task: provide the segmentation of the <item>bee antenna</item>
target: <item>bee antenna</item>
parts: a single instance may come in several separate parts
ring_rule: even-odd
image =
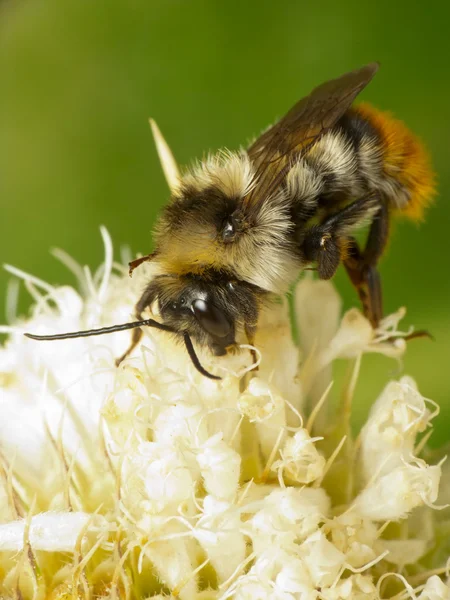
[[[144,326],[147,326],[174,333],[175,329],[151,319],[147,319],[103,328],[80,331],[49,335],[37,335],[29,333],[24,333],[25,336],[31,339],[41,341],[67,339],[72,338],[87,337],[106,334]]]
[[[186,349],[192,362],[194,366],[202,375],[214,380],[221,380],[222,378],[218,376],[212,374],[205,370],[201,364],[198,358],[188,332],[184,331],[183,334]]]
[[[169,326],[158,322],[153,319],[146,319],[133,322],[101,328],[88,330],[47,335],[37,335],[29,333],[23,333],[28,338],[40,341],[48,341],[102,335],[125,330],[146,326],[155,328],[164,331],[176,334],[176,330]],[[202,366],[197,356],[189,334],[185,331],[183,336],[187,352],[195,368],[203,375],[214,380],[220,380],[221,378],[210,373]]]

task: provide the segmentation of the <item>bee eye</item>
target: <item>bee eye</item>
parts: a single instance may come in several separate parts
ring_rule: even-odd
[[[193,311],[200,325],[211,335],[221,338],[225,337],[231,332],[231,324],[223,313],[216,306],[201,299],[196,299],[192,305]]]
[[[229,218],[224,223],[222,230],[222,237],[225,242],[231,241],[234,239],[236,231],[235,230],[235,225],[232,220],[233,219]]]

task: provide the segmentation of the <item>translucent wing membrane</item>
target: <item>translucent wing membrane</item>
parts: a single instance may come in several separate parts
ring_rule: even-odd
[[[256,184],[246,199],[248,203],[263,201],[271,195],[281,183],[295,160],[305,152],[343,116],[358,95],[373,78],[380,66],[375,62],[316,87],[307,97],[302,99],[279,121],[260,136],[247,150],[252,161],[256,166]]]

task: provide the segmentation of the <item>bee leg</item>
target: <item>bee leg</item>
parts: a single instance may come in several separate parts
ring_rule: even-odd
[[[365,316],[369,319],[373,327],[376,328],[383,316],[382,295],[381,281],[377,268],[377,264],[382,255],[387,243],[389,232],[389,217],[388,210],[385,204],[381,202],[380,209],[375,216],[370,227],[368,237],[363,251],[354,238],[349,237],[345,256],[343,262],[350,279],[357,291],[360,298]]]
[[[154,286],[151,282],[144,291],[135,308],[136,319],[141,321],[143,311],[153,303],[155,296],[155,290]],[[142,337],[143,333],[141,328],[137,328],[132,330],[131,342],[126,352],[115,361],[117,367],[124,360],[127,358],[139,343]]]
[[[322,223],[312,226],[307,232],[301,244],[301,249],[307,261],[316,263],[318,275],[322,279],[329,279],[333,277],[346,251],[346,246],[353,243],[353,238],[349,238],[348,232],[355,229],[380,210],[380,199],[376,193],[371,193],[348,205],[338,212],[326,218]],[[355,278],[361,261],[358,254],[355,269]],[[372,248],[367,248],[369,254]]]
[[[350,279],[357,291],[360,298],[365,316],[370,320],[373,328],[377,328],[383,316],[381,280],[377,268],[377,264],[382,255],[387,243],[389,234],[389,214],[386,206],[382,204],[371,225],[364,250],[361,251],[358,244],[354,238],[348,238],[347,253],[343,261]],[[406,341],[416,338],[425,337],[433,338],[427,330],[419,330],[401,338]],[[399,337],[394,335],[388,339],[393,342]]]
[[[145,262],[147,262],[153,260],[157,254],[156,250],[155,252],[136,259],[130,262],[129,265],[129,276],[131,277],[135,269]]]
[[[116,359],[115,363],[117,367],[127,358],[139,343],[142,337],[143,333],[141,328],[135,328],[132,333],[132,340],[127,350],[123,355]]]
[[[383,315],[381,284],[379,274],[375,265],[367,265],[364,259],[364,255],[355,239],[353,238],[348,238],[347,254],[343,262],[348,275],[359,296],[363,309],[364,314],[370,321],[373,327],[377,327],[379,322]]]

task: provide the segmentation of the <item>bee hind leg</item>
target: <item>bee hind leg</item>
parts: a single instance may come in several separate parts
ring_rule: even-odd
[[[364,258],[364,254],[360,249],[358,243],[353,238],[349,238],[346,257],[344,258],[343,262],[348,275],[359,296],[363,309],[364,314],[369,320],[374,328],[376,328],[383,316],[382,290],[380,276],[376,264],[367,264]]]
[[[348,275],[360,298],[365,316],[369,319],[373,327],[376,328],[383,316],[382,290],[380,277],[377,267],[378,262],[382,255],[387,244],[389,233],[389,216],[387,208],[383,202],[380,207],[371,224],[364,250],[360,249],[359,245],[354,238],[349,237],[343,262]]]
[[[348,244],[343,262],[350,279],[357,291],[363,307],[364,314],[369,320],[374,328],[378,327],[380,321],[383,317],[382,291],[380,275],[377,269],[377,264],[383,253],[387,243],[389,234],[389,214],[386,206],[382,204],[380,210],[375,217],[371,225],[365,247],[362,252],[355,238],[348,238]],[[427,330],[419,330],[401,338],[407,341],[421,337],[432,337]],[[399,337],[394,335],[389,340],[394,341]]]
[[[383,317],[382,287],[377,265],[386,247],[389,235],[389,213],[387,205],[377,193],[372,192],[364,197],[348,205],[340,211],[330,216],[322,223],[311,228],[302,242],[301,248],[305,257],[308,261],[317,263],[317,271],[320,278],[328,279],[333,276],[340,262],[342,261],[349,277],[358,294],[362,304],[364,314],[368,319],[375,330]],[[362,250],[355,238],[347,234],[353,229],[362,225],[368,216],[372,219],[365,245]],[[427,331],[418,331],[402,338],[406,340],[430,335]],[[396,340],[394,335],[391,340]]]

